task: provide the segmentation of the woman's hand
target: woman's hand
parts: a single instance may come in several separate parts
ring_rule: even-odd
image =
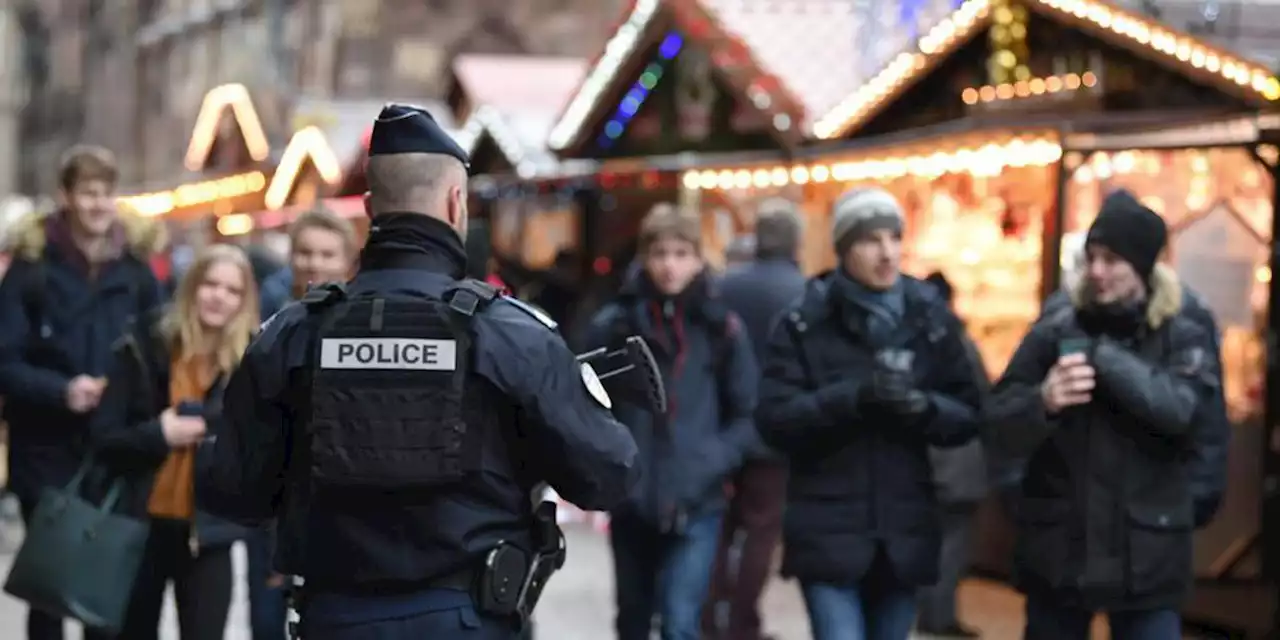
[[[194,445],[202,440],[207,430],[206,424],[203,418],[190,416],[180,416],[172,407],[167,409],[161,414],[160,419],[163,434],[166,441],[171,447],[178,447]]]

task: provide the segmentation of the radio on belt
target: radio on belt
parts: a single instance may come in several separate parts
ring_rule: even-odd
[[[453,371],[457,365],[457,343],[453,340],[400,338],[327,338],[322,340],[320,366],[324,369]]]

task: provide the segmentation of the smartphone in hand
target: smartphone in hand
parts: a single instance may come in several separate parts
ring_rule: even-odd
[[[203,417],[203,403],[192,401],[184,401],[179,403],[176,409],[177,415],[184,417]]]
[[[1059,341],[1059,357],[1063,357],[1076,354],[1087,354],[1091,345],[1091,339],[1083,337],[1076,338],[1066,338]]]

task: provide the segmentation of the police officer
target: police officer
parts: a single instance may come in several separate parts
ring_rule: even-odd
[[[586,509],[607,510],[620,502],[637,480],[636,445],[626,429],[612,419],[610,399],[591,367],[579,364],[548,318],[480,282],[464,279],[468,157],[425,110],[390,104],[380,114],[371,133],[367,171],[371,228],[357,276],[349,284],[319,286],[266,322],[225,392],[229,431],[217,434],[197,488],[220,514],[249,524],[280,517],[276,570],[305,578],[301,633],[306,640],[443,638],[489,640],[518,638],[524,615],[518,597],[535,557],[564,539],[547,540],[546,523],[536,518],[528,496],[537,482],[548,481],[562,497]]]

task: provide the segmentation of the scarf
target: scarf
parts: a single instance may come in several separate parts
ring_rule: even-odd
[[[863,331],[871,344],[877,347],[887,344],[905,316],[905,298],[901,278],[889,289],[881,291],[870,289],[847,275],[843,269],[837,269],[832,278],[831,296],[837,308],[847,320],[863,317]]]

